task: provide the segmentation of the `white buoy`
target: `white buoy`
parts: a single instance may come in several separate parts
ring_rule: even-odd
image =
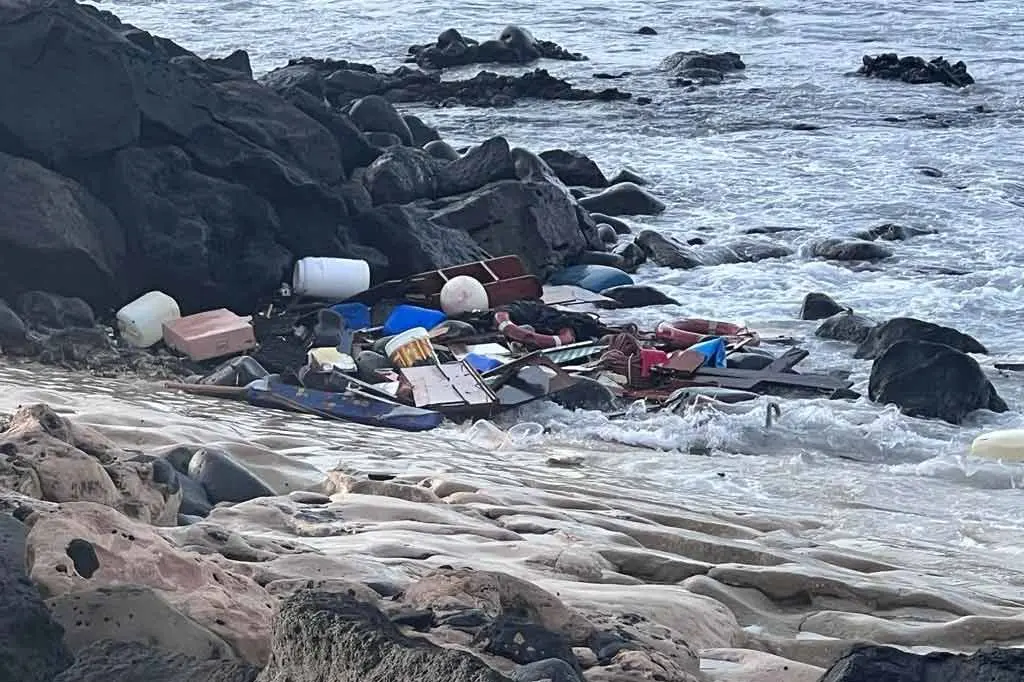
[[[470,276],[461,275],[453,278],[444,285],[440,293],[440,302],[442,310],[449,316],[489,309],[489,300],[487,292],[482,283]]]
[[[971,453],[976,456],[992,460],[1015,461],[1024,461],[1024,429],[1011,429],[990,432],[979,435],[972,443]]]

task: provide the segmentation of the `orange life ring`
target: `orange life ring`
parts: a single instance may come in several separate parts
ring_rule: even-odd
[[[495,313],[495,323],[498,330],[508,339],[535,348],[552,348],[574,343],[576,339],[573,330],[569,328],[564,328],[556,335],[546,335],[535,332],[513,323],[508,312],[500,311]]]

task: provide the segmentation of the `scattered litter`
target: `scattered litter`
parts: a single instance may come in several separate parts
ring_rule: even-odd
[[[849,379],[793,371],[808,353],[794,346],[776,357],[763,346],[788,340],[763,337],[743,324],[696,318],[665,320],[651,329],[605,322],[594,305],[609,299],[575,284],[542,287],[514,255],[432,271],[370,287],[363,261],[308,258],[297,262],[291,287],[283,284],[276,299],[252,323],[223,309],[181,317],[174,300],[156,291],[126,306],[122,334],[147,343],[156,320],[163,327],[165,344],[198,360],[253,351],[253,356],[236,357],[215,367],[195,384],[173,384],[175,388],[202,395],[240,399],[257,406],[283,409],[339,420],[410,430],[427,430],[447,420],[476,420],[465,436],[484,449],[528,447],[544,436],[544,426],[527,421],[504,431],[485,419],[578,386],[634,401],[627,410],[609,416],[644,415],[652,409],[746,411],[759,395],[798,392],[835,398],[854,397]],[[596,278],[618,276],[610,269],[589,265],[562,274]],[[770,402],[766,412],[767,427],[779,416],[778,405]],[[575,465],[580,462],[560,459],[555,465]],[[763,362],[751,362],[752,355],[763,355]]]

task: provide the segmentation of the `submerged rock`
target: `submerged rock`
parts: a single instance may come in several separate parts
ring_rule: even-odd
[[[439,647],[423,640],[405,637],[390,620],[374,606],[343,593],[301,591],[284,600],[275,617],[270,663],[259,676],[259,682],[316,682],[324,680],[343,682],[424,682],[428,680],[451,682],[509,682],[508,678],[500,674],[466,651]]]
[[[976,410],[988,409],[994,412],[1006,412],[1008,408],[975,360],[966,354],[948,346],[925,341],[903,340],[889,346],[874,360],[869,381],[869,398],[881,404],[895,404],[908,416],[941,419],[953,424],[960,424],[967,415]]]
[[[972,76],[968,73],[966,64],[961,60],[952,65],[942,57],[937,57],[927,62],[921,57],[907,56],[901,58],[895,53],[887,53],[872,57],[864,54],[861,68],[856,72],[863,76],[902,81],[913,84],[938,83],[955,87],[964,87],[975,82]]]
[[[934,652],[922,655],[887,646],[865,644],[857,645],[833,664],[819,682],[920,682],[926,680],[957,682],[1017,682],[1024,678],[1024,650],[1013,648],[985,648],[968,656],[945,652]]]
[[[79,653],[73,666],[56,678],[52,682],[201,682],[256,682],[259,668],[243,663],[226,660],[205,660],[188,656],[184,654],[168,652],[139,642],[101,641]]]
[[[27,530],[21,521],[6,513],[0,513],[0,680],[23,682],[51,682],[57,674],[69,666],[74,659],[63,642],[63,629],[52,618],[36,587],[29,579],[25,571]]]
[[[870,241],[854,239],[834,238],[829,238],[815,242],[811,246],[811,252],[813,256],[829,260],[846,261],[866,261],[881,260],[893,256],[892,250],[884,246]]]
[[[683,86],[716,84],[723,82],[726,74],[737,72],[745,69],[745,65],[739,54],[733,52],[711,53],[696,51],[680,51],[665,58],[660,65],[661,70],[669,72],[673,79],[674,84]]]
[[[409,47],[409,55],[406,61],[415,63],[423,68],[440,69],[449,67],[488,63],[504,63],[529,64],[541,58],[572,61],[584,61],[588,58],[578,53],[572,53],[553,42],[536,40],[527,30],[511,24],[503,30],[496,40],[478,41],[462,36],[460,32],[452,28],[441,33],[433,44],[417,45]]]
[[[600,294],[615,301],[615,308],[633,308],[654,305],[678,305],[679,302],[653,286],[643,285],[623,285],[602,290]]]
[[[799,314],[799,319],[804,320],[816,320],[828,318],[843,312],[844,308],[834,301],[831,297],[826,294],[818,292],[813,292],[806,295]]]
[[[865,316],[848,311],[843,311],[826,319],[815,331],[816,336],[827,339],[850,342],[858,344],[863,342],[877,325],[875,321]]]
[[[934,230],[919,228],[908,227],[893,223],[886,223],[855,234],[855,238],[872,241],[879,239],[887,241],[902,241],[917,236],[935,234]]]
[[[874,328],[861,343],[853,357],[860,359],[873,359],[880,355],[891,345],[899,341],[924,341],[948,346],[965,353],[987,354],[987,350],[982,344],[972,337],[952,328],[942,326],[912,318],[903,317],[891,319]]]
[[[579,202],[582,207],[591,213],[595,212],[613,216],[630,215],[657,215],[665,211],[666,205],[646,190],[636,184],[627,182],[612,186],[597,194],[582,198]]]
[[[649,259],[659,266],[682,269],[690,269],[704,264],[701,260],[694,249],[662,234],[650,229],[640,232],[636,237],[635,241],[646,254]]]

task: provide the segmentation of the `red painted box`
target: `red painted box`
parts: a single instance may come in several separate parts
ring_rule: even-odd
[[[199,361],[229,355],[239,354],[254,347],[256,343],[252,326],[249,321],[226,309],[218,309],[190,315],[163,324],[163,338],[166,345],[171,348],[187,355],[194,361]]]

